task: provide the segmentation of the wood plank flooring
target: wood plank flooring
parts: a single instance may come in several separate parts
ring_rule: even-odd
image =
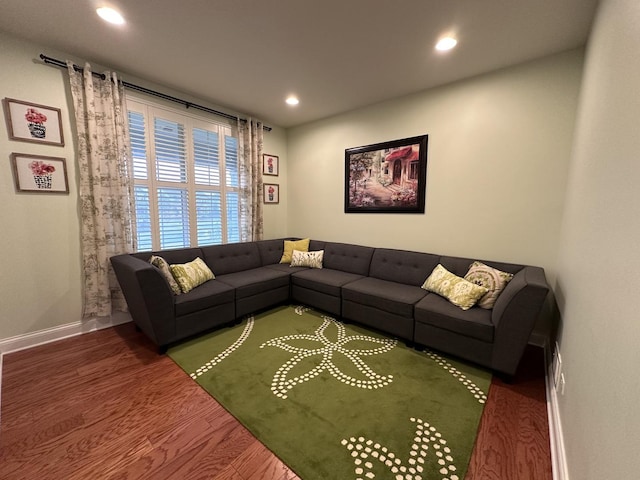
[[[0,431],[0,478],[4,480],[147,479],[269,480],[294,480],[299,478],[167,357],[158,355],[152,344],[130,324],[120,326],[5,355],[3,361]],[[543,368],[542,350],[530,347],[513,384],[506,384],[497,379],[493,380],[466,480],[552,480]]]

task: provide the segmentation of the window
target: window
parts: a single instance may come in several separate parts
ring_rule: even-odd
[[[143,251],[227,243],[240,242],[240,172],[238,158],[238,142],[230,126],[215,123],[208,119],[187,114],[129,97],[127,101],[130,139],[132,151],[138,250]]]
[[[412,161],[410,164],[409,179],[413,180],[417,180],[418,179],[419,167],[419,162],[417,161]]]

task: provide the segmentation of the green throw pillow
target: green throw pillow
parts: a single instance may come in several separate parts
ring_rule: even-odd
[[[464,310],[468,310],[484,295],[488,292],[487,288],[472,283],[461,277],[459,277],[450,272],[440,264],[438,264],[423,284],[422,288],[447,298],[450,302]]]
[[[183,264],[174,264],[170,266],[171,272],[184,294],[209,280],[216,278],[204,261],[198,257],[191,262]]]
[[[307,267],[321,269],[323,268],[322,261],[323,263],[323,258],[324,250],[307,252],[303,252],[298,250],[294,250],[292,254],[291,267]]]
[[[280,263],[285,264],[289,264],[291,263],[293,251],[296,250],[304,252],[308,252],[310,239],[306,238],[301,240],[296,241],[292,241],[284,240],[284,251],[280,261]]]
[[[158,268],[163,276],[167,282],[174,295],[178,295],[182,293],[181,289],[171,273],[169,264],[165,259],[159,256],[152,255],[148,262]]]
[[[477,305],[482,308],[487,309],[492,309],[499,295],[504,289],[509,281],[513,278],[512,274],[495,269],[478,261],[474,261],[471,265],[469,270],[463,279],[478,285],[485,287],[488,291],[479,301]]]

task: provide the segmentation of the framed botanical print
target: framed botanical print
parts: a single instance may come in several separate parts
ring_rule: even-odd
[[[65,194],[69,193],[68,179],[67,175],[66,162],[65,158],[17,153],[11,153],[12,168],[14,175],[16,190],[20,192],[45,193],[61,193]]]
[[[264,154],[263,157],[263,175],[279,176],[279,157],[274,155]]]
[[[64,140],[61,116],[61,110],[57,108],[9,98],[4,98],[3,104],[9,137],[11,140],[59,146],[64,146]]]
[[[279,184],[263,184],[263,188],[264,204],[279,204]]]

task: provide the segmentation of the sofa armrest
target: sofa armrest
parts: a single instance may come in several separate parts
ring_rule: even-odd
[[[495,326],[492,368],[509,375],[514,375],[548,293],[549,289],[543,269],[539,267],[526,266],[513,277],[497,300],[492,313],[492,322]]]
[[[159,346],[163,346],[172,341],[176,334],[174,296],[167,282],[158,269],[149,263],[128,254],[114,256],[110,259],[115,273],[128,305],[132,317],[137,326]]]

